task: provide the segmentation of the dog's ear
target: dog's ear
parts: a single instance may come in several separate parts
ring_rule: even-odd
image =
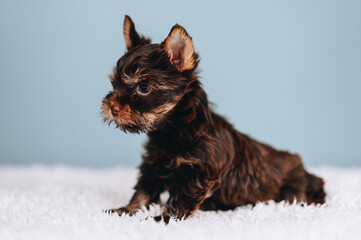
[[[149,43],[152,41],[150,39],[139,35],[136,31],[135,26],[132,20],[129,16],[125,15],[124,23],[123,28],[123,33],[126,45],[127,50],[128,50],[140,44],[144,44]]]
[[[176,67],[178,71],[182,72],[185,70],[194,69],[194,48],[193,43],[191,38],[183,27],[177,24],[171,29],[171,30],[168,36],[162,44],[165,50],[168,54],[171,64]]]

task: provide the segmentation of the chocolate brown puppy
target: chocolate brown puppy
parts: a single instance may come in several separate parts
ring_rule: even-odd
[[[165,40],[159,44],[152,44],[150,40],[138,34],[130,17],[126,16],[124,22],[124,35],[127,51],[119,60],[114,68],[110,78],[113,89],[103,100],[102,111],[105,123],[113,123],[122,131],[135,133],[146,132],[149,138],[145,146],[146,151],[140,169],[140,174],[134,195],[127,206],[115,210],[120,216],[123,212],[133,214],[144,205],[159,201],[160,194],[165,191],[169,191],[169,198],[164,208],[163,217],[166,222],[171,217],[179,219],[186,218],[199,209],[206,210],[221,210],[232,209],[238,206],[271,200],[280,201],[284,200],[310,203],[324,203],[325,195],[322,179],[306,172],[299,156],[285,151],[279,151],[268,145],[259,142],[235,130],[230,123],[211,109],[205,92],[199,80],[197,67],[199,62],[199,56],[194,50],[192,39],[181,25],[174,26]]]

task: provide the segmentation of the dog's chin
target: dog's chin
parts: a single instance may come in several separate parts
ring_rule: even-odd
[[[143,124],[143,121],[138,120],[128,121],[118,116],[113,116],[110,111],[106,108],[103,107],[102,116],[103,114],[103,122],[108,124],[110,126],[112,125],[124,132],[127,133],[144,133],[148,131],[147,125]]]
[[[141,133],[145,133],[147,132],[147,128],[144,126],[140,126],[129,124],[130,125],[120,124],[116,124],[116,128],[119,128],[122,132],[127,133],[135,133],[139,134]]]
[[[146,133],[154,131],[158,129],[164,125],[165,115],[160,117],[153,113],[146,113],[142,115],[138,116],[135,112],[132,117],[124,117],[120,115],[114,117],[107,108],[103,108],[102,114],[103,116],[103,121],[109,125],[113,125],[117,128],[126,133]]]
[[[118,123],[118,122],[114,120],[112,121],[104,120],[104,122],[108,123],[109,126],[112,125],[116,126],[114,127],[119,129],[123,132],[126,133],[135,133],[139,134],[142,133],[146,133],[148,130],[146,126],[131,124],[122,123]]]

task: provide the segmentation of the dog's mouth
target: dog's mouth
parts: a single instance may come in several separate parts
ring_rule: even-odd
[[[102,111],[103,121],[109,125],[113,125],[117,128],[126,133],[128,132],[131,133],[138,133],[147,132],[147,125],[145,119],[140,118],[139,115],[141,114],[132,111],[128,108],[120,110],[116,112],[112,108],[109,101],[105,100],[104,99],[102,107]]]
[[[131,133],[143,133],[147,132],[147,127],[139,122],[140,123],[127,123],[120,117],[113,117],[109,118],[106,114],[106,116],[103,116],[103,121],[109,125],[114,125],[116,129],[117,128],[126,133],[128,132]]]
[[[170,111],[174,108],[177,102],[163,104],[149,112],[141,113],[136,110],[134,110],[128,105],[121,105],[117,102],[112,99],[112,98],[108,96],[103,100],[102,109],[102,114],[104,122],[110,125],[114,124],[116,128],[119,128],[122,132],[139,133],[153,131],[157,129],[162,126],[165,121],[166,117]]]

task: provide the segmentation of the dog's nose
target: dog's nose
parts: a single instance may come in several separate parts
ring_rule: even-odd
[[[119,113],[121,109],[120,105],[118,104],[113,104],[111,107],[111,111],[113,116],[117,116]]]

